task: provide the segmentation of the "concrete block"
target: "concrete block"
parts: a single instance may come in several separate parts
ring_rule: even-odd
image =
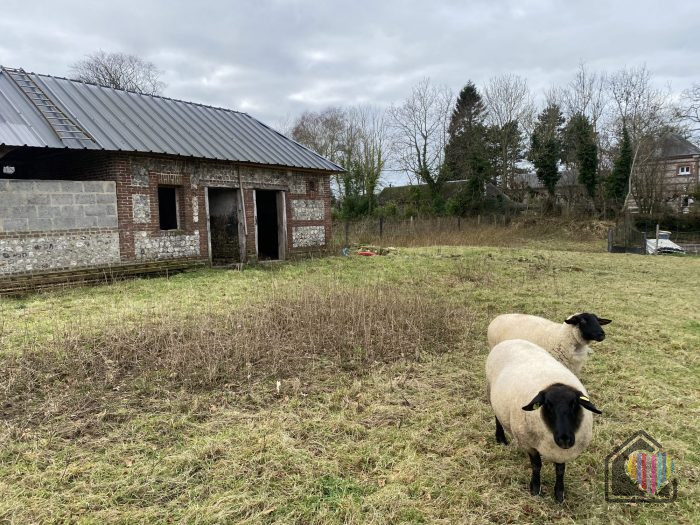
[[[99,218],[96,216],[86,216],[86,217],[80,220],[80,227],[83,228],[95,228],[99,227]]]
[[[28,221],[27,229],[33,231],[50,231],[52,228],[52,219],[40,218],[29,218]]]
[[[98,217],[98,227],[103,228],[118,228],[118,223],[116,215]]]
[[[34,184],[35,181],[29,180],[14,179],[10,179],[8,182],[8,191],[23,192],[31,192],[35,191]],[[60,190],[60,185],[58,187]]]
[[[0,210],[15,206],[27,204],[28,194],[23,192],[16,192],[8,191],[0,193]]]
[[[116,193],[104,193],[102,194],[95,194],[95,202],[101,204],[112,204],[116,203]]]
[[[27,204],[40,205],[46,205],[50,204],[50,197],[48,194],[40,193],[32,193],[27,195],[26,200]]]
[[[84,191],[83,182],[79,181],[61,181],[60,186],[61,184],[61,192],[66,193],[81,193]]]
[[[81,194],[76,194],[74,197],[75,203],[80,205],[89,204],[95,204],[98,194],[88,193],[83,193]]]
[[[105,193],[105,188],[103,181],[86,181],[82,183],[84,187],[84,192]]]
[[[24,205],[20,206],[14,206],[7,209],[7,212],[3,213],[6,217],[11,218],[33,218],[37,217],[37,211],[35,206],[29,205]]]
[[[93,204],[95,205],[88,205],[82,206],[86,217],[95,216],[106,215],[105,209],[104,205]]]
[[[52,224],[52,229],[57,230],[64,230],[73,229],[77,227],[77,222],[75,218],[71,217],[63,217],[61,218],[53,219]]]
[[[3,228],[5,232],[26,231],[28,230],[28,218],[4,218],[3,221]]]
[[[61,193],[61,183],[57,181],[33,181],[31,189],[27,190],[35,193]]]
[[[72,205],[74,202],[74,195],[67,193],[62,194],[54,194],[50,196],[50,205]]]
[[[62,215],[61,208],[58,206],[51,206],[39,205],[35,208],[37,208],[37,217],[42,218],[60,218]]]

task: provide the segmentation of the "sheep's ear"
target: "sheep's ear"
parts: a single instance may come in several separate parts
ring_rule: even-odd
[[[612,321],[612,320],[598,317],[598,323],[601,325],[606,325],[611,323]]]
[[[566,324],[575,325],[579,324],[580,320],[579,316],[577,315],[573,315],[569,317],[565,320],[565,322]]]
[[[588,410],[597,414],[603,414],[590,400],[587,396],[581,394],[578,399],[579,401],[579,405],[584,408]]]
[[[544,392],[540,391],[535,397],[532,401],[522,408],[522,410],[527,411],[532,411],[536,410],[540,408],[544,402]]]

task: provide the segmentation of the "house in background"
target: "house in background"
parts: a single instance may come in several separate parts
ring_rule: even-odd
[[[686,212],[693,206],[694,202],[692,196],[697,190],[700,180],[700,149],[689,141],[677,134],[669,134],[664,137],[661,147],[661,158],[664,165],[665,186],[668,203],[679,211]]]
[[[0,67],[0,275],[178,259],[226,263],[279,259],[325,248],[331,236],[330,174],[343,169],[244,113],[167,98],[136,93],[14,69]]]

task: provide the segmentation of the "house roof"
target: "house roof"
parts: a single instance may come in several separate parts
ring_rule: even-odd
[[[681,136],[675,133],[670,133],[663,137],[661,148],[662,156],[665,157],[683,157],[687,156],[700,155],[700,148]]]
[[[342,171],[341,167],[269,127],[246,113],[158,96],[148,95],[52,76],[0,67],[0,146],[19,146],[155,153],[329,171]]]

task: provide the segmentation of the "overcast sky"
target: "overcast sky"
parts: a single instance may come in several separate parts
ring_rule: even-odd
[[[592,69],[609,70],[646,63],[659,83],[679,92],[700,79],[700,1],[576,0],[459,1],[357,0],[350,1],[296,0],[178,1],[121,0],[112,2],[3,0],[0,21],[0,64],[53,75],[69,75],[69,65],[94,50],[133,52],[151,61],[163,70],[167,96],[243,110],[276,126],[307,109],[358,103],[385,105],[403,98],[415,82],[425,75],[458,91],[470,79],[480,84],[497,73],[512,72],[526,77],[536,94],[553,84],[567,82],[581,60]]]

